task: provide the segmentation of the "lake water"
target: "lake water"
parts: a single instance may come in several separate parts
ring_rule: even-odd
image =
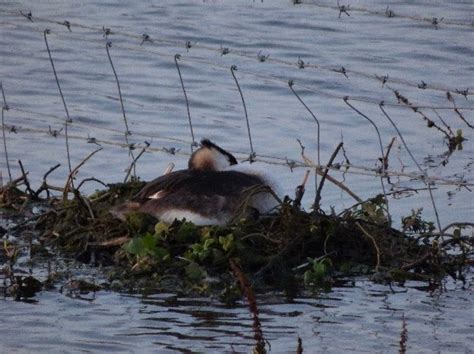
[[[0,326],[2,352],[174,352],[178,351],[215,352],[250,352],[254,344],[251,317],[245,304],[240,304],[234,308],[225,308],[218,300],[181,298],[171,294],[162,294],[146,297],[99,292],[91,302],[73,298],[55,292],[44,292],[36,297],[37,304],[27,304],[10,300],[0,300],[2,319]],[[471,353],[474,340],[472,320],[473,310],[472,278],[468,290],[449,283],[446,292],[428,294],[423,284],[412,283],[403,288],[396,287],[392,289],[361,280],[356,280],[345,287],[335,287],[331,293],[312,297],[298,298],[290,305],[277,296],[261,295],[258,299],[264,336],[270,342],[272,352],[296,352],[298,335],[302,339],[305,353],[324,352],[338,353],[345,352],[398,352],[403,347],[400,343],[404,328],[407,339],[404,346],[408,352],[434,352]]]
[[[80,169],[78,180],[93,176],[107,183],[122,181],[131,160],[124,142],[124,123],[116,84],[106,51],[106,40],[113,42],[109,51],[119,78],[130,132],[129,142],[136,145],[135,156],[146,140],[152,146],[137,162],[137,174],[146,181],[160,175],[171,161],[180,169],[186,166],[191,140],[186,106],[174,58],[178,53],[196,140],[207,137],[245,159],[250,152],[242,101],[229,68],[233,65],[246,102],[257,166],[276,176],[285,194],[293,195],[304,174],[305,168],[289,169],[285,159],[301,161],[299,139],[308,157],[317,162],[317,124],[288,88],[288,79],[320,121],[321,163],[325,164],[342,138],[347,158],[354,166],[345,174],[337,171],[330,173],[363,199],[381,192],[380,181],[369,169],[376,168],[380,150],[374,127],[344,103],[343,97],[376,122],[385,147],[396,133],[377,105],[383,100],[417,160],[430,175],[444,180],[436,184],[434,194],[443,226],[455,221],[472,221],[474,206],[472,201],[474,150],[472,129],[459,118],[445,92],[451,90],[457,107],[468,122],[473,123],[472,83],[474,78],[473,1],[396,1],[350,1],[349,17],[335,8],[335,2],[318,2],[331,7],[305,3],[294,6],[291,1],[185,1],[138,2],[10,1],[0,3],[0,77],[10,110],[5,112],[7,146],[13,177],[19,176],[18,158],[22,160],[34,187],[41,183],[44,173],[57,163],[62,165],[47,178],[52,185],[63,186],[68,172],[64,128],[65,114],[46,50],[43,30],[50,29],[47,39],[72,121],[68,128],[71,162],[74,167],[100,144],[104,148]],[[250,318],[245,305],[228,310],[215,301],[161,295],[145,299],[138,297],[99,292],[94,300],[85,302],[52,291],[39,294],[35,305],[1,300],[0,340],[5,351],[95,351],[195,350],[199,351],[250,350],[252,343]],[[264,332],[275,352],[294,350],[299,334],[307,351],[398,351],[404,315],[408,335],[407,350],[468,352],[472,346],[472,281],[462,290],[459,284],[448,283],[449,291],[434,295],[417,289],[418,284],[392,290],[361,280],[323,296],[300,299],[290,305],[281,299],[261,295],[261,307]],[[447,130],[438,116],[455,132],[461,128],[466,139],[462,151],[455,151],[445,167],[440,163],[446,150],[444,135],[427,125],[420,115],[400,105],[391,89],[395,89],[415,104],[440,127]],[[400,174],[418,171],[398,137],[389,156],[389,170],[395,173],[388,188],[424,188],[422,183]],[[413,208],[423,208],[426,219],[435,220],[428,193],[423,190],[409,197],[389,198],[394,225]],[[323,209],[341,211],[355,201],[336,186],[326,183],[322,197]],[[2,147],[0,169],[4,182],[9,177]],[[309,208],[315,193],[309,184],[303,203]],[[438,18],[438,29],[430,22],[411,17]],[[398,16],[391,18],[382,15],[388,6]],[[90,182],[83,191],[90,192],[101,186]],[[461,181],[470,182],[469,189],[455,185]],[[469,89],[467,98],[453,92]],[[18,12],[32,13],[31,22]],[[25,334],[20,344],[14,338],[19,333]],[[102,27],[112,30],[106,39]],[[357,8],[382,12],[377,15]],[[345,163],[341,154],[335,161]],[[144,33],[152,40],[143,41]],[[63,24],[70,21],[70,30]]]

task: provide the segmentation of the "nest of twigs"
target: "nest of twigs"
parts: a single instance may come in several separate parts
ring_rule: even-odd
[[[115,218],[108,212],[113,206],[128,199],[143,187],[143,182],[131,182],[123,184],[115,184],[88,197],[76,192],[72,200],[50,198],[36,201],[48,207],[45,212],[36,216],[34,226],[44,244],[54,246],[57,250],[82,262],[110,266],[110,277],[124,288],[138,290],[145,288],[158,290],[191,291],[223,290],[227,295],[235,282],[229,264],[233,261],[248,276],[254,286],[262,286],[290,291],[311,287],[326,288],[338,277],[361,274],[371,274],[376,281],[403,281],[407,279],[438,280],[449,274],[454,277],[462,277],[464,268],[471,262],[469,253],[472,240],[463,238],[445,240],[437,235],[421,229],[420,220],[411,221],[403,232],[391,228],[380,214],[374,219],[363,210],[375,210],[382,199],[375,198],[340,216],[304,211],[290,199],[284,200],[276,213],[256,220],[241,219],[230,225],[199,227],[185,221],[176,221],[169,226],[145,214],[130,214],[125,223]],[[19,212],[31,198],[28,194],[12,187],[2,189],[0,195],[2,206],[12,208]],[[454,246],[461,246],[458,252],[451,252]],[[420,229],[416,238],[413,231],[416,227]]]

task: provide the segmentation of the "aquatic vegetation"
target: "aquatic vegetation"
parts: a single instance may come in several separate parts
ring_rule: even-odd
[[[231,262],[236,263],[255,289],[283,290],[291,299],[300,290],[328,290],[336,278],[362,274],[371,276],[374,281],[389,282],[393,281],[402,282],[408,279],[439,280],[448,275],[462,279],[464,269],[471,260],[469,253],[472,248],[472,239],[462,235],[461,228],[457,226],[453,234],[434,232],[433,223],[423,220],[421,210],[415,210],[402,220],[402,231],[391,228],[388,224],[382,195],[356,205],[339,216],[304,211],[289,198],[284,200],[275,214],[255,220],[241,219],[230,225],[200,227],[184,220],[167,224],[145,214],[131,213],[124,222],[114,218],[109,212],[111,207],[126,200],[143,186],[143,182],[134,181],[113,185],[88,197],[77,193],[72,200],[50,199],[35,201],[47,207],[46,211],[34,217],[34,222],[28,224],[36,229],[43,244],[79,261],[107,267],[110,280],[120,285],[117,289],[149,292],[164,290],[189,293],[216,293],[225,303],[233,303],[238,288]],[[2,189],[1,198],[2,206],[14,209],[32,199],[29,194],[12,187]],[[6,244],[4,248],[8,258],[14,259],[12,248]]]
[[[331,283],[331,279],[329,275],[329,269],[332,265],[330,258],[323,258],[321,259],[310,259],[309,261],[311,268],[304,273],[304,282],[306,286],[326,289],[330,288]]]
[[[25,302],[43,289],[50,289],[60,282],[60,291],[66,295],[88,301],[94,300],[84,295],[103,289],[149,294],[164,291],[182,295],[215,295],[228,306],[234,306],[244,295],[251,314],[255,353],[267,353],[266,342],[259,317],[256,292],[270,290],[283,292],[290,301],[302,291],[316,294],[329,290],[336,281],[357,275],[369,276],[375,282],[392,283],[414,279],[434,283],[448,276],[463,280],[465,270],[472,261],[472,237],[466,236],[465,229],[473,225],[455,225],[451,235],[445,230],[436,233],[433,223],[423,219],[422,210],[412,210],[410,215],[402,219],[402,230],[390,228],[384,205],[385,199],[380,195],[355,205],[339,215],[305,211],[293,200],[286,198],[275,213],[256,220],[242,218],[229,225],[201,226],[182,220],[167,224],[143,213],[130,213],[124,222],[115,218],[108,212],[112,207],[128,199],[143,187],[143,182],[133,181],[126,183],[110,185],[88,197],[76,192],[72,200],[53,198],[33,200],[32,195],[12,187],[0,189],[2,208],[18,215],[32,206],[42,206],[44,211],[19,223],[18,228],[31,230],[40,243],[35,246],[35,252],[42,252],[47,259],[59,254],[94,266],[101,265],[108,278],[108,282],[97,284],[95,280],[72,279],[49,270],[47,280],[41,281],[30,275],[19,274],[14,267],[20,248],[15,244],[5,240],[0,256],[5,264],[3,294]],[[296,347],[299,353],[304,349],[300,338]]]

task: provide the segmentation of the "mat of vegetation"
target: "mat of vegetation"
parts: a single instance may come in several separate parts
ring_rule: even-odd
[[[171,224],[160,222],[149,215],[137,213],[128,215],[126,223],[114,218],[109,212],[111,207],[128,199],[143,187],[144,182],[130,182],[123,184],[114,184],[87,197],[77,192],[72,200],[51,197],[42,199],[13,187],[5,187],[0,190],[0,207],[14,215],[22,214],[31,216],[16,226],[20,239],[25,230],[35,230],[37,253],[43,248],[53,251],[51,258],[56,252],[94,266],[104,266],[113,288],[120,291],[150,292],[165,291],[184,293],[219,294],[223,302],[232,302],[241,297],[242,290],[238,280],[243,276],[247,277],[253,289],[270,289],[284,291],[290,299],[303,289],[325,290],[338,278],[363,274],[370,275],[374,281],[387,282],[411,279],[437,281],[448,275],[458,279],[472,262],[472,237],[461,236],[461,225],[451,234],[434,233],[432,223],[424,222],[419,211],[403,219],[403,230],[396,230],[388,226],[383,210],[383,198],[380,196],[359,204],[339,215],[330,215],[304,211],[287,198],[275,214],[255,220],[239,220],[232,225],[199,227],[185,221],[176,221]],[[22,276],[6,272],[5,293],[25,296],[33,294],[45,285],[30,276]],[[0,256],[5,263],[14,264],[15,246],[5,241]],[[31,214],[32,208],[42,208],[40,213]]]

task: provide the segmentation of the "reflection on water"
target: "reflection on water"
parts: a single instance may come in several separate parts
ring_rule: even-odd
[[[37,296],[37,303],[30,304],[0,299],[0,310],[2,317],[0,324],[1,341],[3,350],[9,352],[13,350],[55,352],[62,350],[73,351],[145,352],[158,351],[227,351],[250,352],[253,344],[252,319],[244,302],[233,308],[227,308],[216,300],[205,298],[184,298],[171,294],[159,294],[146,297],[105,292],[98,292],[91,301],[85,301],[55,292],[43,292]],[[332,292],[313,296],[296,298],[293,303],[286,303],[281,296],[268,294],[258,296],[260,315],[265,338],[269,341],[273,352],[296,351],[298,335],[302,340],[305,352],[346,352],[350,351],[385,352],[397,352],[400,348],[400,340],[405,327],[407,340],[404,344],[408,352],[430,351],[453,352],[469,352],[474,342],[472,318],[474,301],[471,277],[463,290],[461,284],[452,282],[446,284],[447,292],[436,291],[431,293],[417,289],[426,284],[413,282],[404,287],[391,287],[379,285],[360,279],[344,287],[334,288]]]

